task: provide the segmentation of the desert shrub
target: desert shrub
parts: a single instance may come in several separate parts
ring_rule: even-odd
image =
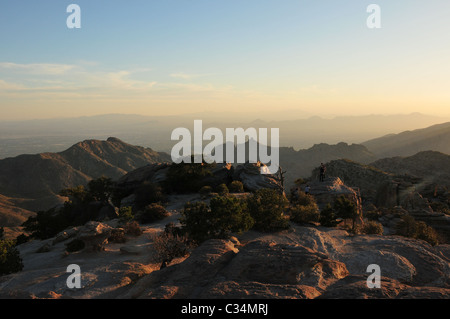
[[[199,243],[204,241],[210,238],[210,227],[212,223],[211,219],[212,219],[211,213],[208,205],[204,202],[193,202],[195,203],[187,202],[181,214],[180,222],[183,230],[187,233],[192,240]]]
[[[431,227],[426,224],[426,223],[422,221],[418,221],[416,225],[416,231],[415,238],[423,240],[429,243],[430,245],[435,246],[439,244],[438,236],[436,231]]]
[[[0,276],[18,272],[23,269],[23,263],[19,252],[15,246],[14,242],[10,240],[0,240]]]
[[[367,221],[362,227],[361,232],[365,234],[373,234],[382,235],[384,231],[381,223],[374,221]]]
[[[339,222],[336,221],[337,217],[334,210],[332,206],[328,203],[326,207],[320,212],[320,218],[319,220],[321,225],[327,227],[335,227]]]
[[[212,187],[208,185],[203,186],[199,191],[199,194],[205,196],[206,196],[210,195],[213,191]]]
[[[232,182],[231,182],[228,188],[231,193],[243,193],[244,191],[244,187],[242,182],[237,180]]]
[[[145,207],[143,211],[138,214],[137,218],[140,223],[145,224],[152,223],[163,219],[169,216],[169,212],[161,205],[154,203]]]
[[[304,192],[300,190],[299,189],[295,203],[296,204],[304,206],[315,205],[316,203],[315,197],[313,195],[307,194]]]
[[[215,237],[224,238],[229,237],[231,233],[240,233],[248,230],[254,225],[254,221],[246,208],[245,203],[239,199],[232,197],[218,196],[211,199],[210,206],[213,218],[215,222]]]
[[[133,208],[128,206],[126,207],[121,207],[118,214],[119,220],[120,223],[123,224],[130,222],[132,219],[133,221],[134,215],[132,209]]]
[[[168,263],[174,259],[179,257],[183,257],[189,254],[192,245],[186,236],[175,235],[171,232],[164,232],[155,238],[153,242],[153,246],[156,252],[156,262],[164,262]]]
[[[225,196],[223,195],[229,194],[229,190],[227,186],[225,185],[227,184],[221,184],[216,187],[216,192],[221,196]]]
[[[254,220],[254,229],[261,231],[268,232],[281,230],[289,227],[288,221],[285,217],[283,211],[288,202],[285,197],[275,190],[271,189],[260,189],[247,198],[247,205],[250,215]]]
[[[248,212],[245,208],[245,204],[237,198],[224,196],[216,196],[210,200],[210,206],[203,202],[187,203],[182,213],[182,217],[180,221],[182,225],[182,229],[187,233],[189,237],[197,243],[200,243],[211,238],[225,238],[229,237],[231,233],[245,231],[251,228],[253,224],[253,220]]]
[[[75,252],[80,251],[85,248],[85,244],[83,240],[77,239],[75,239],[70,242],[66,244],[66,251],[69,252]]]
[[[121,228],[113,228],[110,235],[108,238],[108,242],[117,243],[126,243],[125,230]]]
[[[142,230],[140,227],[139,223],[136,221],[133,221],[129,222],[123,227],[125,231],[125,234],[135,236],[139,236],[142,234]]]
[[[292,207],[291,208],[291,214],[290,219],[294,222],[299,224],[315,222],[318,222],[320,218],[320,212],[318,207],[316,203],[315,202],[307,205],[296,205]]]
[[[411,215],[405,215],[407,216],[402,216],[402,220],[397,227],[396,234],[407,237],[423,240],[434,246],[439,244],[438,235],[436,231],[432,227],[428,226],[425,222],[421,221],[416,221]]]

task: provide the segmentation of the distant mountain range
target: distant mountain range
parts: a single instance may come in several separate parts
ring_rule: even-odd
[[[61,152],[24,155],[0,160],[0,224],[18,224],[35,211],[48,209],[64,201],[58,194],[62,189],[86,184],[92,179],[104,176],[117,179],[129,172],[152,163],[170,162],[171,158],[169,154],[151,149],[126,143],[119,139],[110,137],[106,140],[86,140],[75,144]],[[440,175],[444,179],[450,177],[449,166],[450,142],[450,122],[427,128],[389,135],[359,144],[348,144],[343,142],[335,144],[320,143],[306,149],[296,150],[292,147],[280,147],[280,165],[285,173],[285,184],[287,191],[297,178],[310,178],[312,171],[322,163],[326,163],[336,160],[345,159],[364,164],[368,164],[381,170],[395,174],[417,175],[422,177],[428,174]]]
[[[427,128],[404,132],[397,134],[391,134],[361,143],[365,146],[379,158],[398,156],[410,156],[419,152],[432,150],[448,154],[450,154],[450,122],[436,125]]]
[[[104,176],[116,179],[137,168],[153,163],[169,161],[169,154],[157,152],[151,149],[127,144],[116,138],[109,138],[105,141],[93,140],[87,140],[78,143],[61,153],[44,153],[33,155],[22,155],[17,157],[0,160],[0,192],[4,197],[5,202],[15,202],[19,207],[33,211],[48,209],[62,201],[58,194],[62,189],[86,184],[92,179]],[[26,199],[19,202],[16,199]]]
[[[279,112],[278,116],[264,113],[257,114],[258,120],[248,114],[243,115],[230,112],[212,113],[187,114],[176,116],[147,116],[124,114],[110,114],[86,117],[33,120],[27,121],[0,121],[0,158],[12,157],[24,154],[35,154],[45,152],[61,152],[77,142],[87,139],[104,139],[114,136],[134,145],[139,145],[160,151],[169,152],[175,143],[171,138],[171,133],[175,128],[184,127],[193,130],[193,120],[203,120],[203,128],[216,127],[224,131],[226,127],[259,128],[280,128],[280,146],[293,147],[297,150],[309,148],[319,143],[336,144],[342,142],[359,144],[365,141],[392,133],[400,133],[407,130],[422,128],[449,121],[449,118],[445,118],[416,113],[411,114],[389,115],[343,116],[331,118],[323,118],[316,116],[305,118],[300,118],[298,112],[285,113]]]

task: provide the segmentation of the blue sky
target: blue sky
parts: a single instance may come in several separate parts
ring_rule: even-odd
[[[0,3],[0,109],[3,119],[19,119],[90,115],[106,113],[135,113],[149,115],[176,114],[203,111],[227,110],[238,112],[243,109],[261,111],[298,109],[321,115],[421,112],[449,116],[450,88],[450,2],[439,0],[422,1],[300,0],[245,0],[210,1],[160,0],[105,1],[9,0]],[[366,8],[371,2],[381,6],[382,29],[368,29]],[[68,29],[66,7],[74,2],[81,7],[82,29]]]

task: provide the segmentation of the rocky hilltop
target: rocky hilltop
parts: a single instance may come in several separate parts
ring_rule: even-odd
[[[22,155],[17,157],[0,160],[0,194],[14,201],[15,205],[28,210],[35,211],[48,209],[65,201],[57,194],[63,189],[85,184],[92,179],[104,176],[116,179],[124,175],[128,172],[148,164],[170,161],[170,156],[164,153],[160,153],[148,148],[130,145],[116,138],[109,138],[105,141],[89,140],[77,143],[65,151],[58,153],[45,153],[33,155]],[[15,199],[23,199],[19,201]]]

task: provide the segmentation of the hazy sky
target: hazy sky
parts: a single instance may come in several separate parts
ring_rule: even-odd
[[[149,115],[159,115],[222,110],[262,113],[276,110],[293,109],[319,115],[378,114],[418,112],[450,116],[450,0],[397,0],[393,1],[331,0],[112,0],[2,0],[0,4],[0,120],[63,117],[112,113],[131,113]],[[369,29],[366,24],[367,16],[366,7],[374,2],[381,7],[381,29]],[[68,29],[66,8],[71,2],[81,6],[81,29]]]

